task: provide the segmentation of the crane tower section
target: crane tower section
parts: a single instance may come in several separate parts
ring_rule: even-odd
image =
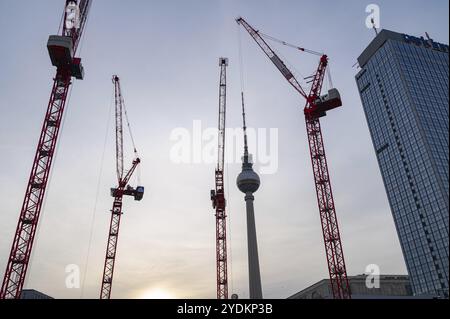
[[[131,196],[137,201],[142,201],[144,194],[144,187],[140,186],[133,188],[128,184],[136,169],[141,162],[138,156],[133,160],[131,168],[125,174],[124,167],[123,119],[123,115],[125,111],[125,106],[120,84],[120,78],[114,74],[113,79],[115,99],[115,112],[116,134],[116,171],[118,184],[117,188],[111,188],[111,195],[114,199],[111,212],[111,216],[104,267],[101,286],[100,299],[110,299],[111,295],[118,242],[121,218],[123,214],[122,207],[124,196]],[[135,147],[135,154],[138,154]],[[127,123],[129,128],[129,123]]]
[[[216,224],[216,266],[217,288],[217,299],[228,299],[228,281],[227,258],[226,214],[226,204],[224,182],[225,143],[226,109],[226,93],[227,89],[226,76],[226,69],[228,65],[228,59],[224,58],[219,58],[220,73],[219,96],[219,111],[218,134],[218,163],[215,172],[215,190],[211,190],[211,198],[213,206],[215,210]]]
[[[0,299],[15,299],[20,298],[28,268],[36,232],[47,187],[49,177],[54,157],[64,111],[72,77],[81,80],[85,77],[81,59],[75,56],[83,33],[91,3],[90,0],[71,1],[67,0],[65,4],[64,17],[61,34],[50,36],[47,45],[48,50],[52,64],[57,69],[46,113],[25,194],[21,210],[0,293]]]

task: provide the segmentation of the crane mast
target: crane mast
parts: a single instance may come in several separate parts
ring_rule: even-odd
[[[119,77],[114,74],[113,80],[115,95],[116,145],[116,170],[118,182],[118,188],[111,188],[111,195],[114,199],[111,212],[111,216],[104,267],[101,286],[100,299],[110,299],[112,287],[114,270],[116,257],[121,217],[123,213],[122,208],[123,200],[123,196],[132,196],[137,201],[142,200],[144,193],[144,187],[139,186],[135,189],[128,184],[140,161],[139,156],[133,161],[130,170],[124,175],[123,160],[123,122],[124,102],[121,90]]]
[[[213,207],[216,211],[216,265],[217,287],[217,299],[228,299],[228,282],[227,259],[226,223],[226,203],[224,187],[225,136],[226,114],[226,69],[228,65],[228,59],[224,58],[220,58],[219,62],[220,70],[219,101],[218,145],[218,163],[215,172],[215,190],[211,190],[211,198]]]
[[[310,93],[306,95],[305,91],[285,64],[272,49],[263,38],[261,34],[251,26],[242,18],[237,18],[237,23],[243,26],[250,35],[296,91],[306,99],[306,104],[304,110],[308,141],[309,145],[318,204],[325,247],[332,292],[335,299],[350,299],[351,295],[338,223],[324,144],[320,123],[320,117],[325,116],[327,111],[342,106],[340,96],[336,89],[330,90],[328,95],[320,96],[328,63],[328,58],[325,54],[321,56],[318,68],[312,79],[312,83]],[[315,52],[301,48],[297,48],[303,51],[316,54]]]
[[[115,116],[116,138],[116,171],[119,185],[122,179],[124,170],[123,165],[123,114],[123,97],[121,92],[120,81],[119,76],[114,76],[113,79],[115,98]]]
[[[15,299],[20,298],[29,264],[31,254],[39,219],[55,152],[66,102],[72,77],[82,80],[84,75],[81,59],[75,56],[86,22],[91,2],[90,0],[71,1],[66,0],[62,34],[50,36],[47,45],[52,64],[57,68],[49,101],[27,187],[5,273],[0,293],[0,299]]]

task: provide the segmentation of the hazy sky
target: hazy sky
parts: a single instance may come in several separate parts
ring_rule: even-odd
[[[142,160],[141,179],[147,191],[142,202],[125,199],[113,290],[114,298],[136,298],[158,296],[185,298],[215,298],[215,219],[208,192],[214,187],[214,163],[175,164],[170,160],[171,134],[176,127],[193,131],[194,120],[200,120],[203,129],[217,127],[219,56],[230,58],[227,127],[240,127],[238,31],[234,18],[241,15],[257,28],[273,36],[329,54],[334,85],[341,91],[345,107],[329,113],[322,123],[347,266],[349,275],[363,274],[367,264],[378,264],[383,274],[405,274],[406,270],[354,79],[357,69],[351,67],[375,34],[365,26],[367,4],[376,3],[381,7],[381,27],[418,36],[427,31],[436,41],[448,43],[448,1],[358,1],[192,0],[188,1],[94,0],[81,52],[86,72],[85,81],[75,81],[67,112],[25,287],[39,290],[57,298],[97,298],[99,294],[112,201],[108,191],[115,183],[113,122],[109,122],[113,88],[111,75],[119,74],[130,118]],[[249,126],[253,128],[278,128],[278,169],[275,174],[261,175],[262,186],[254,196],[264,296],[268,298],[284,298],[328,276],[302,110],[304,103],[245,32],[241,32]],[[57,32],[64,0],[28,1],[0,0],[0,155],[0,276],[5,268],[55,71],[51,65],[46,48],[47,36]],[[229,163],[226,171],[229,223],[230,263],[230,292],[248,297],[248,286],[244,199],[235,186],[235,179],[240,170],[240,163]],[[277,45],[273,46],[303,75],[309,75],[317,66],[317,59]],[[84,289],[67,289],[65,267],[70,264],[78,265],[86,278]],[[129,151],[126,166],[132,161]]]

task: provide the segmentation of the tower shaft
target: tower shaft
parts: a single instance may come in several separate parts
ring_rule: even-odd
[[[249,273],[249,289],[250,299],[263,299],[260,270],[258,250],[256,229],[254,207],[254,198],[253,194],[249,192],[245,197],[246,204],[247,222],[248,255]]]

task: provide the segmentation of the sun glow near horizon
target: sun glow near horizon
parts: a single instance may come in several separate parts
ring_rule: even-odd
[[[152,288],[143,292],[139,297],[141,299],[175,299],[177,298],[175,294],[163,288]]]

